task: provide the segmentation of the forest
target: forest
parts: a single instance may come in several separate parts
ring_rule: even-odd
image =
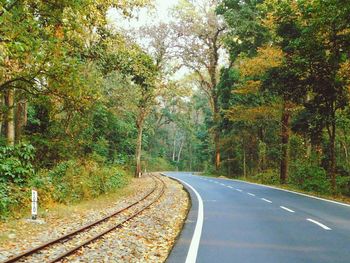
[[[194,171],[269,184],[277,184],[307,192],[342,197],[350,196],[350,101],[350,1],[342,0],[181,0],[169,11],[171,19],[135,29],[114,27],[110,20],[111,9],[121,15],[120,19],[131,20],[140,9],[154,9],[156,3],[150,0],[46,0],[0,0],[0,217],[4,218],[27,206],[31,188],[38,189],[43,204],[76,202],[113,191],[127,184],[131,177],[149,171],[173,170]]]

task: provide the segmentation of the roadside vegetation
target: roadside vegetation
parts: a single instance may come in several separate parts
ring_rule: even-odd
[[[162,77],[151,57],[141,47],[108,24],[108,11],[113,9],[128,17],[136,9],[148,5],[149,1],[39,1],[35,0],[23,1],[7,1],[0,1],[0,218],[29,211],[31,189],[38,190],[40,207],[47,207],[56,203],[70,204],[118,190],[128,183],[132,174],[138,175],[141,171],[141,149],[142,139],[150,136],[154,133],[153,126],[149,126],[146,119],[155,103],[155,99],[160,89]],[[152,163],[158,156],[149,155],[148,162]],[[146,151],[148,146],[147,140],[143,139]],[[164,160],[164,166],[170,167]]]
[[[349,95],[350,73],[349,69],[350,27],[349,14],[350,4],[343,1],[277,1],[273,0],[257,1],[224,0],[220,1],[182,1],[173,11],[175,26],[170,22],[168,26],[175,34],[176,49],[168,54],[177,53],[180,63],[190,69],[190,73],[184,81],[194,89],[189,101],[177,101],[175,96],[165,109],[172,122],[161,130],[167,137],[168,159],[181,170],[203,171],[207,174],[247,179],[332,196],[350,196],[349,122],[350,118]]]
[[[127,184],[132,173],[136,176],[145,171],[164,170],[191,170],[237,178],[241,177],[269,184],[289,185],[301,190],[324,194],[350,196],[350,114],[349,99],[350,77],[350,3],[344,1],[264,0],[180,1],[171,11],[171,20],[141,27],[137,29],[128,28],[121,30],[111,24],[109,14],[112,9],[120,14],[120,19],[132,18],[135,10],[152,7],[152,2],[145,0],[123,1],[104,0],[94,1],[41,1],[37,0],[13,1],[1,0],[0,5],[0,213],[2,218],[27,206],[31,188],[38,189],[42,204],[76,202],[114,191]]]

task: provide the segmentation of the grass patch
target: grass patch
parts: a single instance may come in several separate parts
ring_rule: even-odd
[[[44,220],[47,224],[38,224],[28,223],[25,219],[30,217],[30,213],[25,213],[20,217],[5,221],[0,222],[0,246],[6,246],[10,243],[14,243],[22,237],[27,237],[36,233],[40,233],[46,231],[51,226],[59,225],[63,222],[70,222],[76,218],[85,218],[88,213],[92,211],[101,212],[106,208],[123,199],[126,199],[134,195],[140,188],[140,179],[136,178],[130,178],[129,184],[113,192],[103,194],[90,200],[84,200],[78,203],[71,204],[71,205],[60,203],[55,204],[54,207],[40,208],[38,214],[38,218]],[[11,233],[16,235],[15,239],[10,238]]]
[[[31,201],[31,189],[36,189],[38,192],[39,208],[43,215],[45,215],[46,209],[56,207],[63,204],[68,206],[88,200],[96,199],[100,196],[117,192],[128,184],[132,178],[131,173],[124,169],[118,165],[108,165],[91,159],[87,160],[72,160],[58,164],[57,166],[50,170],[42,170],[37,173],[23,186],[19,186],[13,183],[7,183],[6,187],[0,192],[0,197],[3,196],[6,198],[0,198],[2,209],[0,209],[0,217],[4,220],[29,216],[28,211],[30,211]]]

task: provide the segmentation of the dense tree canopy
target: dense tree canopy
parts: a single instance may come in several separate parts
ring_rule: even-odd
[[[123,1],[105,0],[57,1],[23,0],[0,0],[0,198],[7,196],[12,186],[30,187],[46,180],[56,182],[61,174],[73,173],[73,163],[80,167],[99,167],[131,170],[138,176],[146,170],[174,169],[200,171],[255,180],[266,183],[290,184],[303,190],[350,195],[349,123],[350,59],[350,2],[338,0],[253,0],[209,0],[180,0],[170,13],[171,20],[143,26],[137,30],[115,28],[108,22],[107,13],[114,8],[125,17],[132,16],[135,9],[152,7],[152,2],[145,0]],[[12,201],[0,201],[0,212],[5,211]]]

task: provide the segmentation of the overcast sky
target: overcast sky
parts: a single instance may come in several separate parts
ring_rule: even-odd
[[[178,0],[155,0],[154,2],[155,8],[149,9],[151,8],[144,8],[134,13],[134,18],[126,19],[115,9],[110,10],[108,14],[108,18],[111,24],[112,24],[118,28],[128,29],[129,28],[137,28],[144,25],[156,23],[160,21],[168,22],[170,17],[169,14],[169,10],[178,3]]]

